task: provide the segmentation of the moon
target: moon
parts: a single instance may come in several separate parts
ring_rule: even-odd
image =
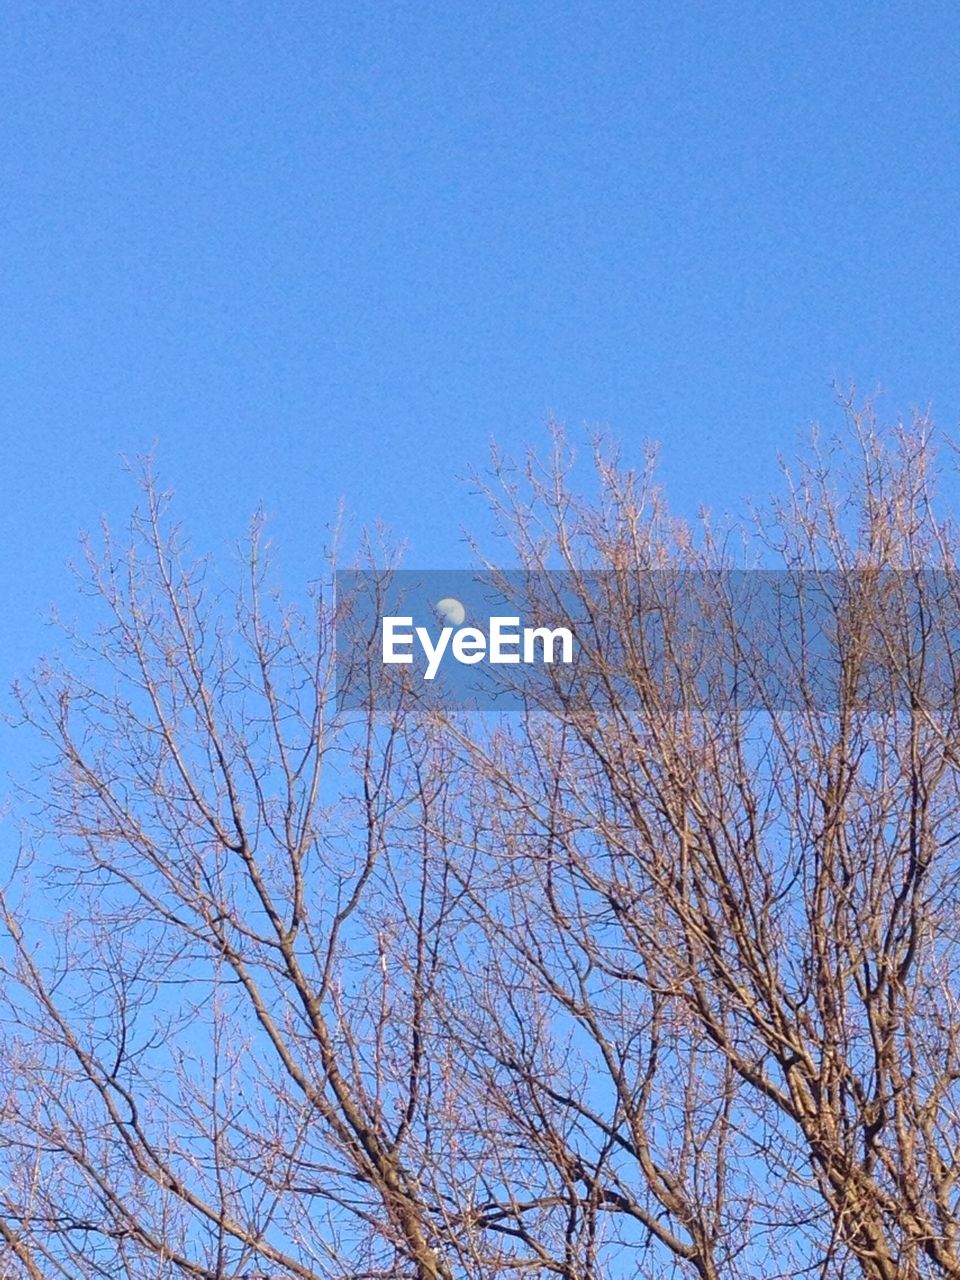
[[[438,612],[448,624],[457,627],[463,624],[466,616],[466,610],[461,601],[452,597],[445,597],[437,602],[435,606]]]

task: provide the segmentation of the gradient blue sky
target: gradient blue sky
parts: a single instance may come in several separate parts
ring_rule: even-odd
[[[235,537],[262,498],[292,574],[316,574],[326,523],[340,495],[360,521],[381,517],[411,545],[410,565],[464,564],[459,525],[476,511],[455,478],[484,457],[491,433],[510,449],[538,439],[551,411],[572,427],[604,422],[636,458],[646,435],[664,442],[664,475],[679,506],[737,510],[744,496],[774,487],[777,454],[815,419],[833,419],[831,379],[888,389],[890,409],[931,402],[944,428],[960,418],[958,310],[960,219],[960,8],[948,3],[460,3],[96,3],[12,3],[0,13],[0,245],[3,501],[0,511],[1,675],[4,684],[48,643],[38,618],[49,601],[68,595],[65,565],[80,528],[128,511],[134,491],[119,459],[152,446],[200,547]]]

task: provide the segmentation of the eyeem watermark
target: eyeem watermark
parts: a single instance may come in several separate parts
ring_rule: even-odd
[[[340,706],[389,710],[408,693],[444,707],[495,711],[564,705],[598,710],[613,696],[640,715],[700,714],[722,719],[748,707],[791,713],[813,703],[828,711],[853,702],[878,708],[899,705],[904,697],[923,705],[960,698],[960,574],[943,571],[900,573],[752,570],[639,570],[633,571],[349,571],[336,576],[336,678]]]
[[[580,656],[576,625],[563,595],[552,595],[544,587],[565,587],[564,576],[516,572],[370,570],[338,572],[336,579],[337,615],[336,638],[337,686],[340,705],[361,706],[373,701],[388,707],[400,686],[446,705],[482,709],[515,709],[522,705],[532,679],[568,679]]]
[[[426,660],[423,679],[433,681],[448,650],[454,661],[467,666],[488,662],[493,665],[511,665],[561,662],[571,665],[574,653],[574,637],[570,628],[523,626],[519,616],[491,616],[485,631],[475,626],[443,626],[435,638],[425,626],[415,626],[413,616],[387,616],[382,619],[382,660],[385,665],[412,665],[414,661],[414,644],[419,645]],[[459,605],[459,601],[452,597],[452,604]]]

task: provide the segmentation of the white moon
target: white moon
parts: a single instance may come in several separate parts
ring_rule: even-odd
[[[457,627],[463,624],[466,616],[466,611],[461,601],[451,596],[438,601],[435,606],[437,610],[448,624]]]

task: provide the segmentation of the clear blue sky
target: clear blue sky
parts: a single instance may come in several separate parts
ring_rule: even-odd
[[[491,433],[509,448],[540,437],[550,411],[573,427],[604,422],[635,457],[645,435],[663,440],[666,478],[679,505],[737,509],[744,495],[775,485],[775,455],[814,419],[832,417],[831,378],[887,388],[891,407],[930,402],[945,428],[960,418],[958,331],[960,231],[960,9],[949,3],[593,3],[322,3],[12,3],[0,21],[0,288],[0,418],[3,436],[0,675],[5,683],[47,644],[37,614],[68,589],[64,561],[102,510],[121,517],[134,499],[119,457],[151,447],[200,546],[234,537],[262,498],[293,573],[316,573],[324,525],[341,494],[360,521],[381,517],[411,544],[410,565],[464,563],[458,527],[473,516],[455,477],[484,458]]]

